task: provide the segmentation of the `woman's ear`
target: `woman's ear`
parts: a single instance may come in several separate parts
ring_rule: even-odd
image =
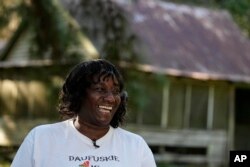
[[[121,103],[122,103],[126,104],[128,100],[128,96],[127,91],[122,91],[120,96],[121,98]]]

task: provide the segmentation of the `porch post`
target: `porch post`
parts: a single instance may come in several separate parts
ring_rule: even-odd
[[[162,106],[161,119],[161,127],[166,128],[168,123],[169,106],[169,99],[170,81],[168,80],[164,83],[163,90]]]
[[[192,91],[192,87],[190,83],[188,83],[187,87],[186,85],[185,97],[184,112],[184,128],[189,128],[190,126],[190,122],[191,106]]]
[[[229,119],[228,124],[228,140],[229,138],[228,144],[229,150],[233,150],[234,148],[234,139],[235,135],[234,137],[235,129],[235,104],[234,106],[235,100],[235,88],[232,84],[229,88],[229,116],[228,121]]]
[[[207,129],[211,130],[213,128],[213,124],[214,108],[214,101],[215,89],[214,85],[209,85],[208,99],[208,103],[207,116]]]

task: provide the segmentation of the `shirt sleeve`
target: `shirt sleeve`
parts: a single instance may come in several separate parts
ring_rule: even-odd
[[[145,141],[143,139],[142,148],[145,148],[143,149],[142,158],[142,163],[141,167],[156,167],[156,163],[152,152],[151,150]]]
[[[11,167],[34,167],[33,155],[34,141],[34,130],[32,130],[26,137],[21,145],[18,150],[12,162]]]

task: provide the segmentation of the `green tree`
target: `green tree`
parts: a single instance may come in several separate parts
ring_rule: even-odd
[[[247,35],[249,38],[250,36],[250,0],[225,0],[221,2],[220,6],[225,9],[229,10],[230,12],[233,16],[235,20],[238,24],[244,31]]]
[[[81,12],[80,19],[73,18],[75,10],[74,8],[68,9],[66,10],[58,0],[10,0],[14,4],[11,6],[7,4],[8,0],[3,0],[0,4],[1,13],[5,13],[4,17],[0,17],[0,29],[9,24],[7,20],[11,20],[11,15],[18,15],[19,25],[12,38],[19,32],[26,30],[28,26],[32,32],[32,44],[30,50],[30,59],[42,59],[49,58],[55,61],[62,60],[78,62],[80,58],[87,56],[77,52],[76,46],[80,46],[79,34],[87,35],[98,50],[101,58],[104,58],[118,65],[118,62],[123,61],[123,60],[132,63],[140,61],[139,55],[134,48],[134,44],[136,41],[136,37],[129,29],[126,17],[122,14],[120,9],[110,0],[88,0],[80,1]],[[141,85],[143,78],[124,68],[123,67],[122,71],[127,82],[127,89],[131,90],[134,96],[138,97],[145,92]],[[140,108],[142,105],[144,100],[141,98],[132,98],[134,99],[129,101],[134,104],[134,109]],[[0,56],[0,61],[6,60],[7,53],[3,56]]]
[[[8,25],[15,19],[17,23],[17,29],[13,33],[13,38],[17,38],[20,33],[25,30],[29,28],[32,32],[33,36],[33,40],[32,44],[30,48],[30,53],[31,59],[43,59],[49,57],[53,60],[57,60],[61,59],[65,57],[71,56],[72,60],[76,56],[72,53],[68,52],[68,48],[72,45],[78,45],[79,42],[76,33],[72,33],[77,30],[77,26],[72,22],[70,17],[67,13],[58,2],[57,0],[32,0],[28,1],[24,0],[12,0],[12,5],[9,4],[9,1],[3,0],[0,4],[0,10],[1,14],[0,21],[0,26],[2,34],[4,34],[5,30],[8,29]],[[7,55],[3,55],[0,60],[4,60]]]
[[[11,35],[16,29],[14,28],[16,27],[15,25],[19,24],[20,20],[19,13],[20,8],[18,7],[22,6],[19,4],[21,3],[20,0],[1,0],[0,3],[0,39],[8,39]]]
[[[84,55],[78,55],[78,52],[72,52],[71,48],[80,44],[79,33],[88,35],[91,39],[93,43],[95,43],[101,54],[100,56],[112,61],[127,60],[136,60],[137,56],[132,45],[135,40],[135,37],[127,31],[127,25],[125,17],[120,12],[116,6],[109,0],[99,1],[101,0],[91,0],[81,1],[81,6],[83,12],[81,16],[83,19],[80,24],[75,21],[69,11],[64,8],[58,0],[11,0],[14,5],[8,5],[7,0],[3,0],[0,4],[0,12],[5,14],[0,19],[0,28],[7,25],[10,19],[13,14],[17,15],[20,21],[19,29],[18,27],[17,32],[30,26],[33,32],[33,43],[30,49],[32,58],[41,59],[50,57],[52,60],[71,59],[77,59],[80,57],[84,57]],[[98,22],[99,29],[95,29],[95,27],[88,28],[88,22],[83,22],[90,18]],[[102,38],[104,42],[100,44],[96,39],[99,39]],[[101,36],[96,36],[96,34],[101,34]],[[0,59],[4,61],[4,58]]]

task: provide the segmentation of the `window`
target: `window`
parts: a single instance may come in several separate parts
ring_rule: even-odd
[[[172,129],[181,129],[185,128],[198,129],[205,129],[209,128],[216,129],[227,129],[228,125],[229,99],[229,86],[224,83],[211,83],[199,81],[183,80],[179,79],[177,80],[172,80],[169,89],[169,100],[168,113],[167,128]]]
[[[168,126],[169,128],[178,129],[182,129],[183,127],[184,110],[185,100],[185,85],[181,83],[175,82],[176,83],[171,83],[169,97],[169,109],[168,118],[169,116],[168,122]]]
[[[146,74],[143,74],[135,73],[137,77],[137,81],[135,84],[135,81],[132,81],[126,82],[130,85],[127,85],[129,98],[128,109],[127,118],[128,116],[128,122],[132,124],[139,124],[156,126],[160,126],[161,124],[162,99],[162,86],[161,81],[164,79],[160,78],[163,76],[158,76]],[[140,78],[138,79],[138,77],[142,77]]]
[[[129,97],[138,98],[140,102],[140,110],[134,109],[131,107],[131,111],[128,112],[130,123],[145,125],[161,126],[170,129],[228,129],[229,95],[229,85],[226,83],[215,82],[211,83],[202,81],[183,79],[172,79],[167,81],[165,87],[162,85],[154,86],[156,85],[147,85],[148,87],[141,92],[140,96],[135,97],[137,94]],[[153,82],[152,78],[147,76],[147,82]],[[141,83],[141,85],[145,85],[145,83]],[[131,100],[130,98],[129,104],[131,104]]]
[[[229,91],[229,87],[225,85],[219,85],[215,87],[214,107],[214,115],[213,120],[214,118],[213,125],[213,129],[226,129],[228,128],[229,108],[229,96],[230,98]]]
[[[191,103],[190,122],[190,128],[197,129],[195,128],[202,129],[206,129],[207,123],[207,117],[208,99],[208,86],[206,85],[197,84],[193,84],[192,87]]]

